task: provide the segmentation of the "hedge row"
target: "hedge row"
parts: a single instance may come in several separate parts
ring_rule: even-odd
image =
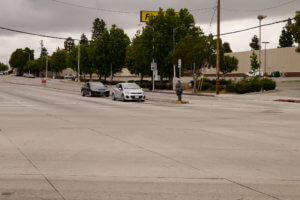
[[[240,81],[236,82],[234,82],[230,80],[220,80],[220,90],[221,90],[234,93],[242,94],[254,92],[258,92],[262,90],[268,91],[270,90],[274,90],[276,87],[276,82],[271,79],[269,79],[265,78],[265,79],[254,78],[252,79],[244,79]],[[201,91],[215,91],[216,89],[216,80],[204,79],[202,83]],[[199,90],[201,82],[197,80],[197,87]],[[191,85],[193,86],[193,81],[191,81]]]
[[[172,90],[172,85],[169,84],[169,81],[163,81],[162,85],[160,82],[155,82],[155,89],[166,90]],[[137,84],[142,88],[143,88],[147,89],[152,90],[152,87],[153,85],[151,81],[145,80],[141,83],[140,81],[130,80],[131,81],[127,81],[132,83],[133,82]]]
[[[262,90],[268,91],[270,90],[274,90],[276,87],[276,82],[271,79],[269,79],[265,78],[260,80],[259,78],[254,78],[252,79],[244,79],[236,83],[232,83],[227,85],[226,90],[228,92],[232,92],[240,94],[242,94],[254,92],[258,92]]]

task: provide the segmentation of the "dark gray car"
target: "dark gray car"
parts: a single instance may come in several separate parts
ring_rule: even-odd
[[[84,96],[102,96],[109,97],[110,93],[110,92],[104,84],[100,82],[87,82],[82,85],[81,91],[81,95]]]

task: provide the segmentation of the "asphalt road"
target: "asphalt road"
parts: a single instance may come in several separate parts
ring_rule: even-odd
[[[172,103],[174,96],[165,94],[148,94],[149,101],[142,103],[112,101],[110,98],[97,98],[81,97],[79,91],[72,90],[64,83],[56,83],[60,88],[56,89],[32,85],[23,85],[28,81],[23,78],[13,79],[8,84],[7,79],[0,78],[0,199],[11,200],[65,200],[116,200],[145,200],[177,200],[199,200],[270,200],[275,199],[300,200],[300,104],[274,102],[271,95],[262,96],[258,95],[207,97],[184,97],[190,101],[190,105],[176,105]]]

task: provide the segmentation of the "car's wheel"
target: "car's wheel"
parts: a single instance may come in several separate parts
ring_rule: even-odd
[[[124,103],[125,102],[125,98],[124,94],[122,94],[121,99]]]
[[[84,96],[85,96],[85,94],[83,90],[81,90],[81,95]]]
[[[116,101],[114,100],[116,100],[115,95],[116,94],[112,93],[112,100]]]

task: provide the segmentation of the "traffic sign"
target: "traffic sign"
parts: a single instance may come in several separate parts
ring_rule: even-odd
[[[155,62],[151,62],[151,69],[152,71],[156,71],[157,69],[157,63]]]
[[[180,58],[178,61],[178,68],[181,68],[182,62],[182,60]]]

